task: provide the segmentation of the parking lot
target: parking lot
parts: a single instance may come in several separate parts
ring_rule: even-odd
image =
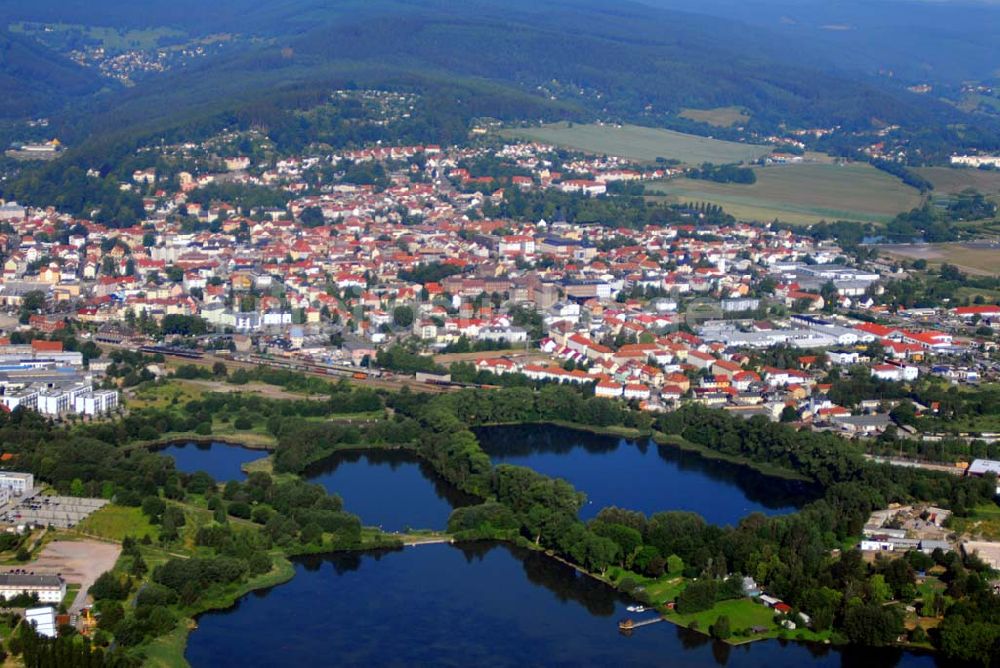
[[[104,499],[35,495],[15,500],[0,510],[0,523],[15,525],[33,525],[50,526],[58,528],[72,528],[82,520],[109,502]]]

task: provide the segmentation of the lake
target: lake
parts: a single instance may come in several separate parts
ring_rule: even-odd
[[[358,515],[365,525],[381,527],[385,531],[405,531],[409,529],[446,529],[449,514],[456,507],[473,503],[479,500],[457,490],[439,476],[425,463],[411,453],[395,450],[372,450],[363,452],[349,451],[340,452],[308,468],[302,476],[308,481],[320,484],[329,492],[340,495],[344,500],[346,510]],[[157,452],[174,458],[177,469],[187,473],[205,471],[218,481],[241,480],[247,476],[240,470],[243,464],[264,457],[268,453],[225,443],[218,442],[210,445],[192,443],[171,445]]]
[[[186,657],[194,668],[225,666],[509,666],[661,666],[703,668],[718,666],[819,667],[866,665],[930,668],[936,664],[932,657],[892,650],[836,650],[830,647],[768,641],[733,648],[664,622],[637,630],[628,638],[617,631],[617,621],[625,616],[644,617],[626,612],[627,600],[610,588],[544,555],[503,545],[480,543],[459,546],[430,545],[383,553],[342,553],[295,560],[295,577],[284,585],[244,596],[232,609],[202,615],[187,644]]]
[[[308,468],[303,476],[311,482],[322,484],[328,491],[342,496],[347,511],[357,514],[365,525],[379,526],[386,531],[405,531],[409,529],[445,529],[452,510],[456,507],[478,503],[478,498],[465,494],[440,477],[430,466],[411,453],[397,450],[372,450],[363,452],[353,451],[341,452]]]
[[[645,439],[636,441],[549,425],[519,425],[476,429],[477,437],[493,462],[523,465],[547,475],[566,479],[589,498],[580,515],[587,520],[602,508],[611,505],[652,513],[667,510],[695,511],[714,524],[734,524],[753,511],[771,515],[792,512],[816,496],[807,484],[766,476],[747,467],[706,458],[668,445],[663,447]],[[387,532],[411,529],[444,529],[452,509],[478,501],[454,488],[411,452],[396,450],[342,451],[308,468],[303,477],[342,497],[347,510],[360,516],[364,525],[379,526]],[[265,456],[264,452],[224,443],[203,444],[189,443],[168,446],[158,452],[174,457],[178,470],[190,473],[203,469],[219,481],[245,478],[241,465]]]
[[[791,513],[817,496],[808,484],[763,475],[748,467],[706,458],[670,445],[659,445],[647,439],[635,441],[550,425],[519,425],[476,429],[481,445],[495,464],[504,463],[525,466],[549,476],[562,478],[587,495],[588,502],[581,511],[582,518],[594,517],[601,508],[612,505],[650,513],[667,510],[687,510],[699,513],[712,524],[734,524],[751,512],[761,512],[769,515]]]
[[[187,442],[189,443],[174,443],[154,451],[160,454],[174,458],[176,470],[188,473],[204,471],[217,481],[224,482],[230,480],[244,480],[246,475],[241,468],[243,464],[266,457],[269,452],[221,442],[205,443]]]

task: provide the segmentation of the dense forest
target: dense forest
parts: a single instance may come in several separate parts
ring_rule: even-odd
[[[8,32],[5,23],[0,23],[0,90],[5,92],[0,98],[0,118],[10,117],[21,118],[56,107],[68,97],[89,95],[99,90],[102,85],[97,74],[47,49],[30,38]]]

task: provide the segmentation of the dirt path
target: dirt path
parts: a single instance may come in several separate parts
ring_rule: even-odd
[[[208,391],[220,393],[254,393],[270,399],[311,400],[324,400],[329,398],[325,395],[311,395],[289,391],[277,386],[254,382],[243,385],[236,385],[221,381],[214,381],[199,379],[185,379],[184,382],[200,387]]]

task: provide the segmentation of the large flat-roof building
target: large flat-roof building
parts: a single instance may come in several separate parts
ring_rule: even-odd
[[[974,459],[966,471],[966,475],[973,477],[982,477],[988,474],[993,474],[998,477],[998,481],[996,490],[996,494],[1000,496],[1000,460]]]

